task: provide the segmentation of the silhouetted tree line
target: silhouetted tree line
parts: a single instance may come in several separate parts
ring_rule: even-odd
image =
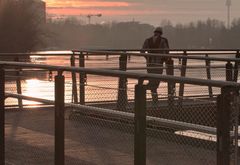
[[[168,37],[171,44],[173,48],[240,48],[240,42],[239,44],[240,36],[240,19],[237,19],[233,20],[232,24],[231,29],[227,29],[224,25],[224,23],[220,21],[212,19],[209,19],[205,21],[198,21],[194,23],[192,22],[186,25],[178,24],[175,26],[170,25],[172,24],[165,24],[164,27],[166,36]]]
[[[153,26],[146,24],[140,24],[136,22],[126,22],[103,24],[99,24],[81,25],[74,21],[67,20],[62,22],[56,22],[48,23],[48,29],[50,33],[54,36],[48,40],[49,45],[50,49],[53,48],[69,49],[90,48],[134,48],[142,44],[144,37],[151,35],[152,31],[154,28]]]
[[[153,34],[154,26],[147,24],[142,24],[138,22],[128,22],[112,23],[100,25],[101,24],[89,25],[82,25],[78,23],[76,19],[67,19],[64,21],[57,21],[48,23],[48,30],[53,34],[53,38],[48,41],[49,47],[52,48],[71,49],[86,48],[141,48],[142,44],[145,39]],[[171,48],[240,48],[240,19],[233,20],[232,24],[231,29],[226,29],[223,22],[213,19],[209,19],[205,21],[192,22],[188,24],[182,24],[172,25],[170,21],[166,21],[162,23],[164,31],[164,36],[168,38],[170,43]]]

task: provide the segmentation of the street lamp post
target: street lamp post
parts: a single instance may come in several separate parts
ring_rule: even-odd
[[[226,0],[227,12],[227,28],[230,29],[230,10],[231,4],[231,0]]]

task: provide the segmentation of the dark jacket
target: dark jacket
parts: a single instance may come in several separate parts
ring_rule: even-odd
[[[145,40],[144,44],[143,45],[142,49],[169,49],[169,44],[167,39],[163,37],[156,37],[154,40],[154,36],[152,37],[151,37]],[[169,53],[168,50],[149,50],[148,53],[152,53],[167,54]],[[165,61],[169,59],[165,57],[161,57],[160,56],[161,60]],[[148,61],[148,58],[151,58],[151,61],[155,59],[154,57],[148,57],[147,59]]]

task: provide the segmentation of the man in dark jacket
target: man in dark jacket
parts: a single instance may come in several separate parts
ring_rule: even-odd
[[[143,45],[142,49],[152,49],[147,51],[149,53],[167,54],[169,53],[168,48],[169,50],[169,44],[167,39],[163,37],[162,38],[163,31],[161,27],[157,27],[154,31],[154,35],[151,37],[146,39]],[[147,56],[145,56],[147,63],[147,72],[149,73],[162,74],[163,72],[163,64],[165,63],[167,65],[171,63],[172,65],[171,61],[172,61],[170,57],[150,56],[145,55]],[[158,96],[157,89],[160,83],[160,81],[158,80],[149,80],[148,87],[151,91],[153,101],[156,102],[158,101]],[[159,50],[154,50],[154,49],[158,49]],[[167,75],[168,73],[168,69],[167,71]],[[141,51],[144,52],[146,52],[145,51]],[[168,50],[163,50],[166,49]]]

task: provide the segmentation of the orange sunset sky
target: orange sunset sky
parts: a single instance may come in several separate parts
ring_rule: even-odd
[[[51,0],[44,0],[47,5],[47,11],[48,15],[75,15],[80,17],[80,15],[95,14],[101,13],[103,16],[100,18],[95,18],[94,21],[96,22],[123,21],[130,21],[134,19],[136,21],[158,25],[164,20],[169,20],[174,23],[183,23],[191,21],[200,20],[198,19],[205,20],[208,18],[212,18],[221,20],[226,22],[227,16],[227,8],[225,4],[227,0],[115,0]],[[231,13],[231,18],[240,18],[240,0],[232,0]]]

